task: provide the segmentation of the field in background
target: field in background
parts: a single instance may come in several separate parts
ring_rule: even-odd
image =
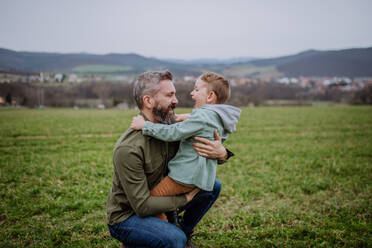
[[[222,71],[223,75],[233,77],[248,77],[261,78],[268,77],[266,78],[275,77],[282,77],[284,74],[277,70],[276,66],[255,66],[251,64],[238,64],[236,65],[232,65],[228,68]]]
[[[195,244],[202,247],[369,247],[372,243],[372,226],[371,222],[372,204],[372,107],[339,106],[335,107],[286,107],[244,108],[237,132],[231,135],[225,145],[236,154],[228,163],[218,166],[218,177],[223,183],[221,196],[196,229]],[[119,247],[119,243],[110,237],[105,221],[105,204],[112,180],[112,150],[115,142],[128,126],[136,111],[51,109],[38,110],[18,109],[0,109],[0,247]],[[190,111],[182,108],[178,113]]]
[[[91,65],[81,65],[77,66],[72,69],[72,72],[79,73],[110,73],[117,72],[130,71],[134,69],[130,66],[124,65],[101,65],[93,64]]]

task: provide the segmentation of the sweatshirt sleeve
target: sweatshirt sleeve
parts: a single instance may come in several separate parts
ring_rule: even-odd
[[[147,121],[146,120],[145,125],[141,132],[145,135],[148,135],[163,141],[177,141],[191,137],[195,136],[204,129],[205,122],[204,122],[202,117],[197,112],[193,112],[189,119],[184,121],[169,125],[163,124],[158,124]]]
[[[177,196],[158,197],[152,196],[150,194],[147,180],[143,166],[143,162],[140,155],[133,147],[125,146],[116,149],[114,156],[114,163],[122,187],[133,210],[139,217],[143,217],[156,214],[175,210],[181,206],[185,205],[187,203],[185,195]]]

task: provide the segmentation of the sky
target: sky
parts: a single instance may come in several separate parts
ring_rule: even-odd
[[[28,51],[70,53],[78,53],[82,52],[98,54],[117,53],[134,53],[149,57],[180,59],[189,59],[213,58],[222,59],[244,57],[267,58],[293,54],[311,49],[324,50],[333,50],[372,46],[372,0],[223,0],[112,0],[0,0],[0,47],[18,51]]]

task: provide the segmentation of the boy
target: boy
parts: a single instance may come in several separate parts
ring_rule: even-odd
[[[213,140],[212,134],[214,130],[217,130],[223,141],[227,139],[228,133],[235,131],[238,120],[240,116],[240,109],[224,104],[228,99],[230,95],[230,89],[228,81],[223,77],[212,72],[208,72],[200,76],[195,84],[194,89],[191,93],[192,98],[195,103],[194,108],[189,118],[181,122],[170,125],[158,124],[147,121],[141,116],[134,117],[131,125],[131,129],[142,130],[143,134],[151,136],[164,141],[181,141],[179,149],[176,155],[168,164],[169,174],[156,186],[151,191],[151,195],[156,196],[167,196],[180,194],[189,192],[196,187],[208,191],[212,190],[216,175],[217,160],[199,156],[191,146],[194,141],[193,137],[198,136],[207,138]],[[166,215],[161,213],[158,217],[166,221]]]

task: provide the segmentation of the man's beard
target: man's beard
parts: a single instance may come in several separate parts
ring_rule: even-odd
[[[162,108],[158,103],[153,109],[152,112],[155,120],[163,124],[171,124],[175,123],[175,116],[174,111],[170,112],[170,110],[174,110],[176,106],[177,105],[173,104],[169,105],[166,109]]]

